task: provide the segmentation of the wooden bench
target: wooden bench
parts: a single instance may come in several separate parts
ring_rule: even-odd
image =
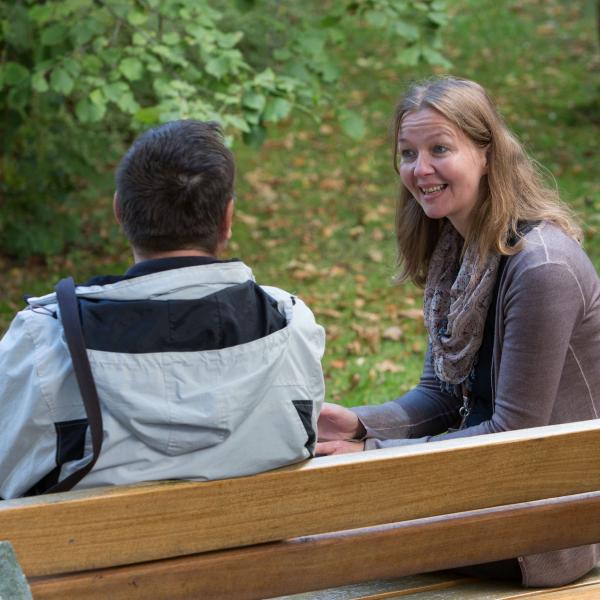
[[[202,483],[167,482],[85,490],[0,502],[0,539],[11,543],[34,599],[246,599],[271,597],[434,571],[600,541],[600,420],[311,460],[299,465],[250,477]],[[356,598],[427,597],[426,590],[448,591],[448,598],[520,598],[533,592],[509,586],[495,587],[506,595],[478,595],[488,585],[455,575],[440,573],[352,588],[330,597]],[[541,598],[600,597],[600,573],[566,590],[543,591]],[[3,562],[8,586],[11,560]],[[303,598],[327,598],[327,591]]]

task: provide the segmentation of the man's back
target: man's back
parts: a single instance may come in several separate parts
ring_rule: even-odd
[[[168,266],[185,265],[180,268],[161,269],[161,261],[141,262],[119,281],[77,288],[86,344],[101,403],[104,425],[104,443],[100,458],[79,487],[169,478],[214,479],[260,472],[309,457],[313,451],[317,416],[324,394],[320,363],[325,335],[303,303],[284,292],[270,287],[267,294],[254,283],[251,271],[239,261],[211,261],[186,257],[183,261],[171,258]],[[9,333],[2,342],[1,368],[22,373],[10,384],[24,391],[7,406],[8,392],[0,388],[3,399],[0,429],[12,432],[0,441],[0,463],[0,497],[15,497],[30,491],[39,493],[89,460],[91,446],[83,408],[59,321],[51,316],[56,310],[54,294],[29,301],[35,307],[19,314],[21,334]],[[15,428],[12,414],[20,413],[20,427]],[[17,356],[30,365],[14,365]]]

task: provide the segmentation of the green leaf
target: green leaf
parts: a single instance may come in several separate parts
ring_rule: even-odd
[[[248,123],[245,119],[238,115],[233,114],[229,114],[224,117],[225,123],[230,125],[239,131],[246,133],[250,133],[251,129]]]
[[[165,33],[162,37],[162,40],[168,45],[173,46],[179,44],[181,40],[181,38],[179,34],[175,32],[167,32],[169,33]]]
[[[256,0],[236,0],[235,3],[237,8],[242,11],[246,12],[254,8],[256,4]]]
[[[341,19],[341,15],[329,15],[322,18],[319,23],[321,27],[326,28],[330,28],[335,26],[339,23]]]
[[[32,24],[29,18],[28,11],[22,6],[16,3],[13,7],[3,14],[3,29],[2,34],[8,45],[20,49],[31,48],[34,37],[32,34]]]
[[[266,137],[266,130],[263,126],[259,124],[251,128],[250,131],[243,134],[243,139],[244,143],[252,148],[258,149],[263,144]]]
[[[69,57],[65,57],[62,61],[62,65],[65,70],[74,78],[78,76],[81,70],[80,63]]]
[[[254,126],[260,124],[262,115],[254,110],[249,110],[245,109],[243,113],[243,117],[250,126]]]
[[[360,140],[366,135],[366,126],[363,118],[358,112],[349,110],[340,110],[338,117],[342,130],[350,137],[355,140]]]
[[[421,48],[415,45],[404,49],[398,54],[398,61],[403,64],[409,66],[415,66],[418,64],[421,53]]]
[[[122,60],[119,64],[119,70],[125,77],[131,81],[139,80],[142,77],[144,68],[140,60],[134,57],[129,57]]]
[[[6,104],[10,107],[15,109],[19,111],[23,111],[29,101],[30,95],[28,87],[22,86],[18,86],[10,89],[6,95]]]
[[[147,107],[139,109],[134,115],[134,119],[140,123],[147,125],[151,125],[159,123],[160,119],[160,110],[158,106],[151,107]]]
[[[0,72],[4,83],[12,86],[21,84],[28,78],[29,72],[27,68],[18,63],[10,61],[5,63]]]
[[[268,122],[276,122],[286,118],[291,113],[292,105],[287,99],[275,97],[276,98],[269,98],[263,113],[263,119]]]
[[[100,22],[90,19],[85,19],[81,22],[78,22],[77,26],[70,29],[70,34],[76,46],[82,46],[91,40],[95,35],[100,33],[104,28]]]
[[[78,120],[83,123],[92,123],[101,121],[106,111],[106,105],[104,104],[99,105],[85,98],[76,103],[75,112]]]
[[[204,41],[209,33],[205,27],[200,24],[196,22],[188,22],[184,24],[184,28],[187,33],[194,38],[199,41]]]
[[[152,55],[146,55],[146,70],[151,73],[161,73],[163,69],[161,62]]]
[[[338,80],[340,76],[340,70],[336,64],[329,62],[324,62],[317,68],[324,82],[331,83]]]
[[[427,3],[425,2],[420,1],[416,1],[413,5],[416,9],[421,11],[423,12],[427,12],[429,11],[429,7]]]
[[[43,71],[36,71],[32,77],[31,82],[32,88],[36,91],[42,93],[48,91],[49,87]]]
[[[67,71],[61,67],[56,67],[52,72],[50,79],[50,87],[56,92],[63,95],[69,95],[73,89],[74,85],[74,81]]]
[[[52,46],[64,41],[67,36],[68,32],[68,28],[62,24],[58,23],[45,28],[42,32],[40,40],[43,46]]]
[[[121,97],[126,94],[130,92],[130,88],[124,81],[118,81],[107,85],[103,87],[103,92],[105,96],[108,100],[113,102],[118,103]]]
[[[106,98],[102,90],[103,89],[98,88],[94,90],[89,94],[90,101],[91,100],[94,104],[101,105],[105,105],[106,103]]]
[[[422,54],[424,58],[429,64],[434,65],[439,65],[445,68],[450,68],[453,64],[448,60],[440,53],[438,51],[428,47],[424,47],[422,50]]]
[[[259,73],[255,75],[253,82],[258,86],[269,88],[275,84],[275,74],[271,68],[267,68]]]
[[[324,51],[324,46],[325,40],[323,36],[319,35],[312,35],[308,34],[301,37],[298,41],[299,46],[309,54],[316,56],[321,55]]]
[[[168,95],[170,88],[170,81],[166,79],[160,78],[155,78],[153,81],[153,86],[154,90],[159,97],[162,97]]]
[[[378,28],[382,28],[386,26],[388,22],[388,16],[384,12],[372,10],[366,13],[365,17],[368,24],[373,27]]]
[[[261,113],[266,103],[266,99],[264,95],[252,91],[244,94],[242,103],[244,107],[250,108],[255,110]]]
[[[129,91],[122,95],[117,102],[117,106],[125,113],[133,114],[137,113],[139,109],[139,104],[135,100],[133,94]]]
[[[102,62],[96,55],[92,54],[86,54],[81,60],[81,68],[89,74],[97,74],[101,71],[103,66]]]
[[[446,26],[449,22],[449,17],[445,13],[437,12],[433,12],[428,15],[429,20],[439,26]]]
[[[414,25],[407,23],[403,21],[397,21],[394,25],[394,29],[396,33],[405,39],[411,41],[417,41],[420,36],[419,28]]]
[[[138,32],[135,32],[132,37],[132,41],[135,46],[145,46],[147,45],[149,40],[148,40],[147,36],[144,35]]]
[[[218,45],[222,48],[232,48],[237,45],[239,41],[243,38],[244,34],[238,31],[239,32],[235,32],[223,34],[219,34],[217,37],[217,41]]]
[[[280,48],[278,48],[274,50],[272,54],[275,59],[276,60],[280,61],[284,61],[289,60],[292,56],[292,54],[289,49],[290,48],[284,47]]]
[[[145,12],[135,10],[131,10],[127,15],[127,20],[132,26],[138,27],[146,23],[148,16]]]
[[[39,4],[31,7],[29,11],[29,15],[32,20],[38,25],[43,25],[52,18],[52,14],[54,6],[50,4]]]
[[[206,64],[206,71],[215,78],[220,79],[225,75],[230,72],[230,63],[229,58],[225,55],[220,55],[216,57],[209,60]]]

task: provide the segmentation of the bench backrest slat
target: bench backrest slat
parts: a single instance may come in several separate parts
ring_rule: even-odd
[[[0,538],[11,541],[26,575],[32,576],[126,564],[321,533],[570,494],[600,490],[600,462],[596,456],[600,445],[600,420],[393,449],[313,460],[299,466],[251,477],[195,484],[184,482],[137,486],[106,491],[94,490],[0,503]]]
[[[407,522],[399,524],[350,531],[344,534],[326,534],[238,549],[219,551],[162,561],[82,573],[73,576],[30,582],[35,599],[83,598],[87,600],[165,598],[172,600],[194,598],[206,600],[244,600],[269,597],[378,579],[385,579],[511,557],[583,544],[600,540],[600,492],[550,500]]]

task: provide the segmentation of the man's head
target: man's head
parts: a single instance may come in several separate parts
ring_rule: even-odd
[[[223,246],[230,235],[231,215],[235,169],[233,155],[226,147],[218,124],[188,120],[179,120],[151,129],[137,138],[120,163],[116,176],[115,212],[131,245],[138,253],[149,256],[172,251],[191,250],[214,254]]]

